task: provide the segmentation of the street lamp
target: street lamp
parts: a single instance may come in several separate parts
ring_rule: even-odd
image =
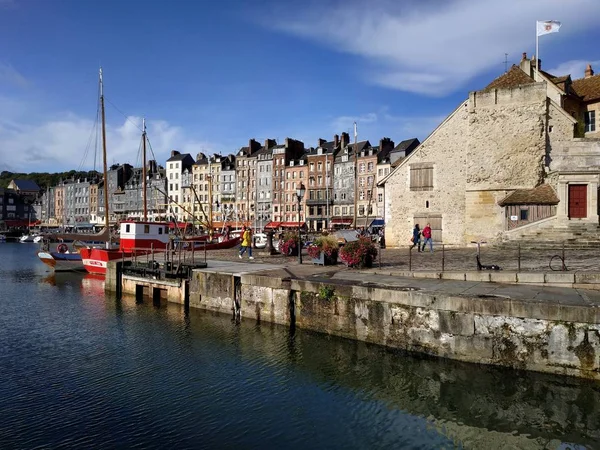
[[[298,186],[296,191],[296,195],[298,203],[298,237],[299,241],[298,260],[299,264],[302,264],[302,251],[301,228],[301,213],[300,215],[301,207],[301,202],[305,194],[306,188],[301,181]]]

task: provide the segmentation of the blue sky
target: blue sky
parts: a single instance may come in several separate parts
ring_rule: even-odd
[[[535,53],[535,20],[562,20],[561,32],[540,37],[540,52],[544,69],[581,78],[587,62],[600,72],[600,7],[597,0],[464,0],[278,1],[274,0],[118,1],[0,0],[0,170],[51,171],[93,167],[93,144],[84,159],[96,114],[98,66],[103,65],[107,106],[109,162],[137,162],[140,117],[147,116],[149,135],[158,160],[164,162],[170,150],[232,153],[252,139],[294,137],[313,147],[319,137],[332,139],[333,134],[351,130],[354,119],[358,122],[359,138],[376,143],[385,135],[398,142],[415,136],[423,140],[466,96],[503,73],[505,52],[510,63],[518,63],[522,52]]]

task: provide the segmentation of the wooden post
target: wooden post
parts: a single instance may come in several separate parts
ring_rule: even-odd
[[[518,272],[522,271],[521,270],[521,246],[519,242],[518,244]]]
[[[562,271],[564,271],[566,270],[565,257],[565,243],[563,240],[562,249]]]
[[[409,249],[409,271],[412,271],[412,247],[407,248]]]

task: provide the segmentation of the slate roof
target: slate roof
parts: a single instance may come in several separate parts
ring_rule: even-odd
[[[39,191],[41,190],[39,186],[33,180],[23,179],[13,179],[12,182],[17,186],[18,190],[27,191]]]
[[[529,205],[533,204],[544,205],[542,204],[551,205],[555,205],[559,203],[559,199],[554,190],[550,185],[544,184],[532,189],[524,189],[516,190],[498,202],[498,206],[515,205]]]
[[[391,167],[394,168],[398,167],[403,161],[407,157],[399,157],[395,162],[391,164]]]
[[[185,153],[187,154],[178,154],[171,157],[167,160],[167,162],[178,161],[182,161],[186,159],[186,157],[189,157],[193,159],[190,154]]]
[[[495,89],[511,88],[526,84],[534,83],[534,80],[529,76],[517,65],[513,65],[509,71],[500,76],[494,80],[483,89],[483,91],[487,91]]]
[[[572,89],[586,102],[600,99],[600,75],[596,75],[586,78],[573,80],[572,85]]]

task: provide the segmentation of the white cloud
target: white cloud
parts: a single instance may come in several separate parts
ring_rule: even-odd
[[[10,64],[0,61],[0,84],[5,82],[9,84],[18,86],[19,87],[26,87],[29,85],[29,81]]]
[[[436,96],[444,95],[457,89],[471,78],[501,64],[504,54],[517,55],[534,46],[535,21],[551,18],[564,22],[559,35],[563,39],[570,34],[581,33],[597,25],[600,13],[596,0],[502,0],[438,0],[403,2],[384,0],[365,2],[355,0],[335,4],[323,2],[311,9],[287,9],[278,20],[268,22],[271,27],[274,22],[280,31],[297,35],[320,43],[339,51],[363,57],[366,63],[363,67],[367,81],[395,89]],[[557,34],[540,38],[541,44],[557,38]]]
[[[87,170],[94,167],[94,149],[97,148],[96,168],[102,168],[101,145],[99,141],[100,133],[93,132],[94,122],[69,113],[59,118],[31,124],[19,118],[8,117],[0,108],[0,170],[31,172],[49,172],[81,168]],[[211,153],[213,146],[209,143],[196,140],[188,136],[181,127],[175,126],[163,120],[149,120],[147,124],[148,136],[158,162],[163,165],[170,154],[171,148],[186,153],[190,153],[194,156],[199,152]],[[127,163],[140,165],[139,151],[141,139],[141,119],[137,117],[130,117],[119,124],[107,125],[107,145],[108,163]],[[148,160],[152,157],[148,148]]]
[[[592,61],[575,60],[571,60],[560,64],[560,65],[555,68],[547,71],[552,74],[557,76],[566,75],[570,74],[572,79],[576,79],[583,78],[585,74],[585,70],[588,64],[591,64],[596,72],[600,67],[600,60]],[[541,69],[544,69],[543,64]]]

